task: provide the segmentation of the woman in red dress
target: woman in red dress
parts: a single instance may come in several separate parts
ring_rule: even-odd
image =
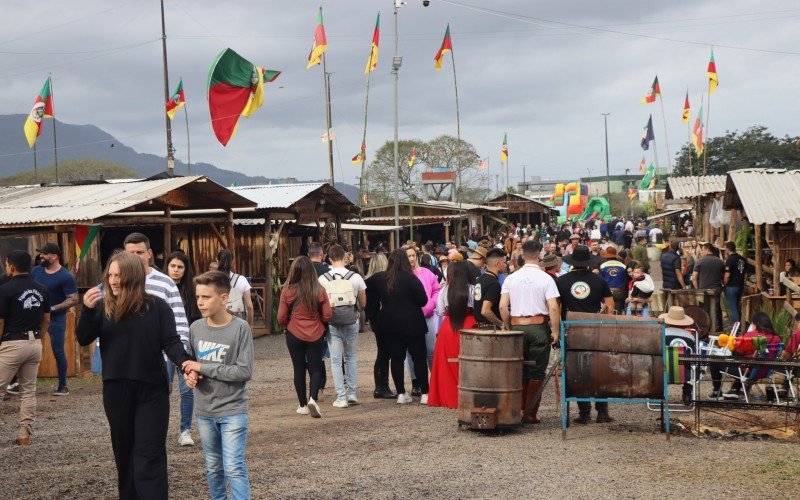
[[[441,289],[437,303],[436,313],[445,318],[438,332],[434,353],[431,372],[428,405],[445,407],[454,409],[458,407],[458,396],[459,364],[457,360],[460,352],[460,330],[474,327],[475,320],[472,314],[473,300],[473,287],[469,283],[467,264],[463,261],[451,263],[447,270],[447,284]]]

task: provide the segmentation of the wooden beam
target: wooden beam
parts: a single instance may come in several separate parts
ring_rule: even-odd
[[[100,223],[104,227],[119,227],[130,226],[153,225],[162,225],[168,222],[174,225],[195,225],[200,224],[225,222],[225,216],[211,217],[198,217],[190,218],[149,216],[147,217],[137,217],[122,217],[104,218]]]
[[[154,198],[153,201],[160,203],[168,207],[181,208],[190,208],[189,193],[183,189],[175,189],[161,196]]]
[[[762,255],[763,251],[762,244],[762,225],[755,225],[755,259],[756,281],[756,287],[758,291],[763,291],[763,278],[762,263],[763,259]]]
[[[164,253],[164,260],[172,251],[172,243],[171,232],[172,228],[170,220],[171,218],[171,207],[167,206],[165,209],[165,216],[166,220],[163,226]]]
[[[227,248],[227,243],[220,232],[213,223],[209,223],[209,227],[211,228],[213,234],[223,248]]]
[[[781,250],[780,245],[776,237],[772,245],[771,245],[773,257],[773,286],[777,287],[780,282],[780,269],[783,267],[781,261]],[[777,234],[777,230],[776,230],[774,234]]]
[[[265,288],[264,315],[266,329],[268,334],[272,334],[272,327],[273,293],[273,277],[272,273],[273,261],[273,251],[271,226],[269,212],[265,216],[266,221],[264,234],[265,242],[265,278],[266,284]]]
[[[226,236],[228,244],[228,250],[230,250],[232,254],[232,262],[235,262],[236,255],[236,249],[234,229],[233,218],[233,214],[232,210],[227,211],[226,232]]]

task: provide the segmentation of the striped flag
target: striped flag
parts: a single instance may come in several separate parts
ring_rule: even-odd
[[[504,137],[503,142],[501,146],[501,163],[507,163],[508,161],[508,154],[507,135],[507,131],[504,135]]]
[[[718,85],[718,78],[715,61],[713,50],[712,48],[707,70],[707,74],[709,81],[709,93],[712,94],[714,93]]]
[[[655,139],[654,136],[652,121],[652,115],[650,115],[649,119],[646,125],[643,130],[643,134],[641,139],[640,144],[643,150],[649,150],[649,143]]]
[[[631,202],[637,197],[637,189],[635,188],[629,188],[628,192],[628,196]]]
[[[365,148],[366,150],[365,142],[362,142],[361,148],[358,154],[351,159],[351,162],[355,164],[362,163],[365,159]]]
[[[415,149],[412,148],[409,154],[408,160],[408,164],[409,168],[413,168],[417,154]]]
[[[704,145],[703,120],[703,107],[701,103],[701,107],[694,124],[692,134],[692,143],[698,156],[703,153]]]
[[[690,105],[688,97],[688,91],[687,89],[683,111],[682,119],[683,123],[687,123],[687,125],[690,121]]]
[[[331,130],[330,128],[329,132],[325,133],[320,136],[320,138],[322,142],[326,142],[331,141],[336,138],[336,135],[332,128]]]
[[[444,56],[447,52],[452,52],[452,42],[448,23],[442,44],[439,50],[435,56],[435,65],[434,67],[436,71],[442,70],[441,69]]]
[[[170,119],[173,120],[175,114],[179,109],[185,105],[185,96],[181,79],[174,93],[166,104],[166,112]]]
[[[320,6],[318,13],[317,22],[314,33],[314,43],[308,57],[307,70],[313,66],[321,63],[323,55],[327,50],[327,41],[323,22],[322,9]]]
[[[29,147],[33,148],[38,136],[41,134],[42,126],[42,120],[45,118],[53,118],[54,114],[53,107],[53,100],[51,88],[51,78],[48,77],[39,95],[37,95],[35,102],[27,118],[23,128]]]
[[[640,100],[640,104],[651,103],[655,102],[657,97],[661,95],[660,88],[657,75],[656,76],[653,83],[646,96]]]
[[[79,270],[81,261],[85,258],[89,251],[92,243],[96,238],[99,233],[100,227],[99,225],[76,225],[74,233],[75,234],[76,252],[77,259],[75,272]]]
[[[479,169],[484,169],[488,168],[489,164],[488,161],[484,160],[480,160],[476,165],[476,168]]]
[[[646,161],[644,155],[639,165],[639,172],[643,174],[646,166]]]
[[[375,27],[372,41],[370,55],[365,68],[364,74],[366,75],[375,69],[378,63],[379,49],[380,27],[380,13],[378,13]]]

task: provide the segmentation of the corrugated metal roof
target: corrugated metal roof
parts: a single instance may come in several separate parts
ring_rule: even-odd
[[[425,203],[432,205],[444,206],[454,208],[460,208],[467,211],[474,210],[480,210],[496,212],[507,210],[507,208],[494,205],[494,206],[457,202],[441,200],[429,200]]]
[[[0,189],[0,227],[27,226],[89,222],[151,200],[178,188],[200,181],[196,185],[200,193],[208,195],[219,201],[219,207],[232,206],[250,206],[249,200],[233,193],[202,176],[187,176],[164,179],[114,183],[101,183],[80,185],[26,186]],[[229,196],[222,196],[225,192]]]
[[[317,196],[320,198],[324,197],[337,206],[344,212],[358,213],[358,208],[338,190],[332,187],[327,183],[315,182],[313,183],[305,183],[262,185],[231,187],[234,191],[254,201],[258,204],[257,208],[270,210],[279,209],[287,210],[304,198],[318,191]]]
[[[752,224],[759,225],[763,224],[792,223],[800,217],[800,170],[787,171],[783,169],[742,169],[729,172],[725,192],[724,205],[725,209],[742,207],[747,218]]]
[[[700,196],[708,194],[725,192],[726,176],[722,175],[712,175],[710,176],[698,176],[670,177],[667,179],[668,189],[672,199],[688,199],[697,197],[699,192]]]

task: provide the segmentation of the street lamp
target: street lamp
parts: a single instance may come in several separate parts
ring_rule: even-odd
[[[398,56],[398,9],[405,3],[401,0],[394,0],[394,33],[395,37],[394,42],[394,56],[392,62],[392,73],[394,77],[394,181],[394,193],[395,203],[394,210],[395,242],[396,248],[400,246],[399,201],[399,162],[398,139],[398,72],[402,64],[402,57]]]
[[[610,196],[610,186],[609,165],[608,142],[607,122],[607,118],[611,113],[601,113],[604,118],[605,142],[605,151],[606,173],[607,196]]]

